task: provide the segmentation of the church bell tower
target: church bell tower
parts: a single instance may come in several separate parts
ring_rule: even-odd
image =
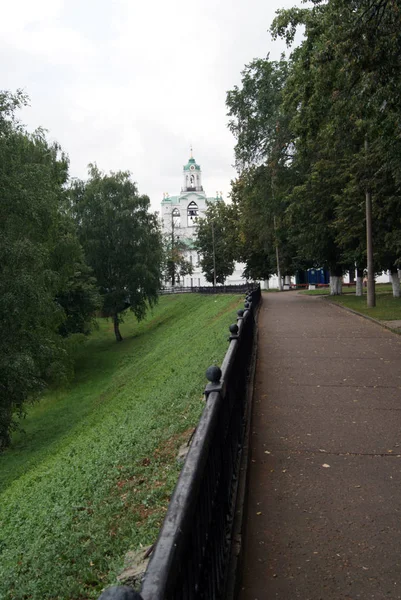
[[[202,175],[200,166],[196,162],[192,155],[192,147],[191,150],[191,154],[190,158],[187,163],[183,168],[183,185],[181,191],[182,193],[191,192],[203,192],[202,181],[201,177]]]

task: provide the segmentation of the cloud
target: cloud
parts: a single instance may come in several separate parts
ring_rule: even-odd
[[[70,157],[72,176],[86,177],[86,164],[94,161],[104,170],[131,169],[141,191],[150,195],[154,208],[158,209],[164,191],[174,195],[180,191],[182,166],[187,160],[191,142],[197,161],[202,165],[205,190],[211,195],[218,189],[228,195],[231,179],[235,176],[233,148],[235,141],[228,130],[225,103],[226,91],[240,82],[240,72],[253,58],[266,56],[270,50],[276,59],[284,49],[283,44],[272,44],[267,30],[277,8],[294,5],[293,0],[248,0],[204,0],[201,4],[184,0],[151,0],[147,2],[120,0],[21,0],[4,6],[0,29],[0,49],[3,59],[1,68],[2,84],[7,89],[25,88],[31,98],[31,107],[23,111],[23,119],[31,129],[41,125],[49,129],[51,137],[58,140]]]

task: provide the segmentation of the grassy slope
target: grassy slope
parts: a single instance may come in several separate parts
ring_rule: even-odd
[[[241,300],[238,296],[204,297],[190,294],[183,296],[163,297],[147,320],[137,325],[131,315],[121,329],[126,340],[121,344],[115,344],[111,323],[103,320],[99,330],[79,352],[76,378],[70,389],[47,394],[41,403],[32,408],[24,425],[26,434],[15,435],[13,447],[0,457],[0,599],[72,599],[96,598],[103,586],[112,581],[127,551],[154,541],[178,473],[175,458],[177,448],[188,436],[188,429],[196,424],[203,407],[202,392],[205,382],[204,373],[209,364],[220,363],[227,348],[227,326],[233,321]]]

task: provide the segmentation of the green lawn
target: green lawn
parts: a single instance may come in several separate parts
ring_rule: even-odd
[[[366,288],[364,288],[364,295],[360,297],[355,296],[355,287],[344,287],[342,296],[330,296],[330,301],[332,301],[379,320],[401,320],[401,299],[392,297],[392,284],[376,284],[376,306],[373,308],[367,308]],[[329,288],[317,288],[319,289],[299,292],[306,295],[316,295],[329,296]]]
[[[318,288],[314,290],[306,290],[298,292],[307,295],[329,295],[330,291],[329,286],[324,288]],[[392,292],[392,284],[376,284],[376,294],[379,295],[384,293],[385,294]],[[343,286],[343,295],[353,294],[355,295],[356,290],[355,286],[351,286],[347,287]],[[362,290],[366,299],[366,288]]]
[[[394,298],[391,293],[376,293],[376,306],[373,308],[367,308],[367,303],[366,296],[361,297],[357,297],[354,295],[346,295],[330,297],[330,300],[376,319],[381,320],[401,320],[401,298]]]
[[[48,599],[82,600],[97,597],[104,586],[113,581],[121,566],[126,551],[154,542],[178,474],[175,457],[177,449],[197,422],[203,408],[202,393],[206,382],[204,372],[209,365],[221,362],[227,348],[228,325],[235,321],[236,312],[244,300],[238,296],[205,296],[189,294],[161,298],[160,302],[146,320],[138,324],[130,314],[121,329],[125,340],[120,344],[115,343],[112,322],[101,320],[99,329],[78,352],[75,381],[68,389],[48,392],[41,402],[32,407],[24,424],[25,433],[15,434],[12,447],[0,457],[0,598],[5,600]]]

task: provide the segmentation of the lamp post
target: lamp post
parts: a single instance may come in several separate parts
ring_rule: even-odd
[[[214,223],[212,219],[211,223],[212,231],[212,239],[213,259],[213,286],[216,287],[216,266],[215,247],[215,242],[214,227]]]
[[[179,240],[179,236],[175,236],[174,234],[175,230],[174,217],[178,215],[173,214],[175,209],[173,209],[171,215],[171,263],[172,267],[171,274],[171,279],[172,287],[174,287],[175,283],[175,267],[176,263],[175,256],[175,248],[176,242],[180,241]]]
[[[372,227],[372,202],[371,191],[367,182],[365,197],[366,195],[366,233],[367,255],[367,270],[368,274],[367,289],[367,307],[372,308],[376,306],[375,291],[374,265],[373,262],[373,250]],[[365,156],[367,162],[368,154],[368,140],[366,135],[365,140]]]

